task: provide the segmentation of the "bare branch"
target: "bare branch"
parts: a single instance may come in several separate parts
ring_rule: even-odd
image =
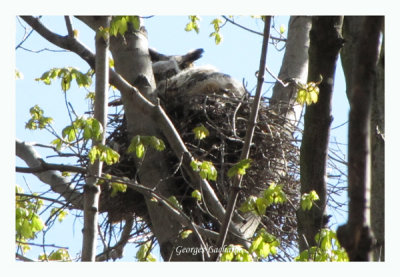
[[[263,33],[255,31],[244,26],[227,17],[228,16],[222,16],[226,21],[240,28],[250,32],[258,35],[263,36]],[[275,37],[270,35],[270,38],[274,40],[282,41],[286,41],[286,39],[285,38],[281,38]]]
[[[84,168],[76,166],[67,165],[61,164],[57,164],[47,163],[43,160],[41,159],[39,160],[40,164],[39,166],[26,168],[24,167],[16,167],[16,172],[23,173],[39,173],[51,170],[56,170],[62,172],[73,172],[85,174],[87,173],[87,170]]]
[[[73,37],[74,35],[72,24],[70,16],[64,16],[66,24],[67,29],[68,31],[68,35]]]
[[[134,217],[130,217],[132,218],[127,219],[123,228],[123,230],[121,236],[119,240],[114,246],[107,249],[102,253],[96,256],[96,261],[105,261],[111,258],[114,260],[121,258],[122,258],[123,254],[123,250],[128,241],[129,240],[134,221]]]
[[[258,115],[259,107],[261,100],[262,91],[262,87],[264,79],[264,69],[266,66],[266,58],[267,54],[270,25],[271,17],[265,17],[264,31],[264,35],[262,47],[261,54],[258,79],[255,98],[252,107],[251,112],[248,123],[245,138],[245,142],[242,149],[240,160],[247,159],[249,156],[250,151],[250,147],[254,133]],[[225,242],[228,230],[236,204],[237,198],[240,190],[242,178],[243,177],[239,176],[234,179],[234,184],[231,190],[229,197],[224,220],[220,229],[220,234],[217,243],[217,247],[222,248]]]

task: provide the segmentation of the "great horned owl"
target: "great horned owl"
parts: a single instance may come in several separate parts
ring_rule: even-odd
[[[241,97],[245,94],[245,90],[241,84],[230,76],[226,74],[217,71],[217,69],[211,66],[202,66],[198,67],[192,67],[181,71],[177,74],[165,80],[159,82],[157,86],[157,93],[160,97],[167,96],[167,97],[176,96],[183,94],[193,95],[194,94],[216,94],[231,97]]]
[[[241,97],[245,94],[245,90],[241,84],[228,75],[220,72],[215,68],[211,66],[204,66],[196,67],[192,66],[193,62],[201,57],[204,49],[197,49],[189,52],[182,56],[166,56],[159,53],[154,50],[150,49],[150,54],[153,64],[153,71],[157,85],[157,94],[161,97],[168,96],[176,96],[182,94],[214,94],[223,95],[231,97]]]
[[[149,48],[149,51],[152,63],[153,72],[155,79],[157,85],[161,81],[171,77],[177,74],[181,71],[192,66],[194,61],[200,59],[204,50],[200,49],[193,50],[184,55],[178,56],[167,56],[157,52],[153,49]]]

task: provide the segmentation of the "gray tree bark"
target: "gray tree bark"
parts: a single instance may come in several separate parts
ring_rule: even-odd
[[[285,52],[278,77],[281,80],[294,79],[302,83],[307,83],[308,66],[309,34],[311,27],[311,17],[307,16],[290,16],[288,33]],[[297,89],[293,84],[286,87],[282,86],[279,82],[276,82],[270,102],[272,107],[278,114],[286,116],[288,122],[293,125],[297,125],[303,109],[301,105],[295,103]]]
[[[225,215],[224,209],[207,183],[190,170],[189,164],[191,157],[173,127],[171,123],[157,104],[153,95],[154,83],[146,36],[142,32],[130,29],[123,37],[111,38],[110,49],[113,54],[116,71],[126,80],[121,79],[114,71],[110,69],[110,83],[117,87],[121,92],[130,138],[137,134],[142,135],[154,135],[168,141],[175,154],[179,157],[183,156],[182,166],[191,179],[193,186],[197,188],[201,186],[204,194],[204,198],[211,213],[221,221]],[[174,251],[175,246],[192,247],[200,247],[200,242],[194,235],[182,241],[178,235],[184,225],[179,219],[171,218],[171,211],[153,202],[147,200],[151,223],[151,227],[158,240],[164,260],[200,260],[204,258],[200,255],[182,254],[178,257]],[[165,163],[168,159],[163,152],[157,152],[149,150],[146,154],[146,158],[140,165],[139,182],[149,188],[155,188],[155,192],[166,197],[172,195],[171,190],[174,184],[164,178],[171,174],[170,167]],[[47,30],[31,17],[23,17],[34,29],[51,42],[63,48],[68,49],[78,54],[93,67],[95,63],[93,54],[75,39],[70,39],[56,35]],[[240,237],[250,238],[256,228],[248,228],[245,222],[236,213],[229,230]],[[99,17],[77,17],[95,30],[99,23]],[[233,242],[232,237],[228,237],[228,243]],[[136,87],[140,92],[139,94],[130,84]],[[258,225],[247,221],[253,227]]]
[[[385,261],[385,168],[385,126],[384,121],[385,109],[384,105],[385,101],[384,85],[385,81],[384,74],[384,42],[385,38],[383,38],[380,55],[376,73],[376,82],[375,89],[372,96],[371,127],[371,169],[372,167],[371,174],[371,227],[377,242],[377,247],[374,249],[373,256],[374,261]]]
[[[82,261],[95,261],[98,232],[98,215],[99,207],[100,189],[97,184],[98,178],[102,173],[102,168],[103,162],[97,159],[94,163],[89,165],[88,170],[88,175],[84,189],[84,223],[82,247]],[[101,35],[101,30],[97,29],[95,38],[96,58],[95,70],[96,74],[94,112],[94,118],[100,123],[103,128],[103,131],[100,140],[93,139],[93,146],[105,144],[107,120],[108,96],[108,82],[109,62],[108,58],[109,36],[108,34]],[[99,27],[105,28],[109,28],[111,19],[109,15],[108,17],[102,17]]]
[[[116,71],[127,81],[134,86],[150,101],[154,103],[156,98],[153,94],[155,88],[155,84],[150,57],[148,50],[148,43],[146,34],[139,30],[134,30],[132,26],[123,37],[119,35],[110,39],[110,50],[113,56]],[[157,239],[160,245],[161,253],[164,260],[199,260],[202,256],[189,254],[177,256],[174,250],[176,246],[191,247],[201,247],[194,237],[190,235],[187,239],[182,240],[179,235],[183,227],[180,223],[171,218],[168,213],[156,203],[147,198],[146,203],[151,221],[151,228]],[[172,195],[170,188],[174,186],[167,177],[172,174],[170,166],[167,162],[168,158],[165,152],[152,151],[151,148],[146,154],[145,159],[141,161],[136,159],[136,165],[139,170],[139,179],[142,184],[156,191],[167,198]],[[144,114],[142,110],[137,109],[137,103],[133,103],[133,98],[124,91],[121,91],[122,98],[129,136],[128,139],[132,139],[135,135],[154,136],[165,140],[164,136],[157,127],[157,124],[152,117]],[[87,24],[93,29],[98,25],[98,17],[80,17],[78,18]]]
[[[71,184],[69,179],[61,175],[58,171],[54,170],[44,170],[33,174],[44,183],[49,185],[52,191],[58,194],[66,199],[74,208],[79,209],[83,209],[83,198],[82,194],[75,190],[75,189]],[[41,167],[44,161],[37,151],[35,149],[32,144],[25,142],[16,139],[16,156],[23,160],[30,168],[36,168]]]
[[[301,252],[316,244],[314,237],[324,225],[324,217],[327,198],[326,193],[326,165],[329,141],[330,127],[332,121],[331,108],[331,104],[336,64],[340,49],[343,43],[341,36],[341,30],[343,17],[313,17],[310,35],[309,64],[308,82],[317,81],[322,74],[323,80],[319,86],[320,90],[318,102],[307,106],[304,118],[304,129],[300,153],[300,168],[301,194],[315,190],[319,196],[319,200],[315,202],[311,210],[307,211],[299,209],[297,214],[298,220],[299,246]]]

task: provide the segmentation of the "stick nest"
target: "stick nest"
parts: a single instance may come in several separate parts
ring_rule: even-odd
[[[204,161],[211,161],[214,165],[218,172],[217,182],[208,181],[223,205],[227,204],[231,181],[227,174],[230,167],[239,161],[240,154],[242,149],[253,98],[247,95],[240,99],[219,94],[199,95],[180,94],[170,98],[164,97],[161,104],[180,134],[188,149],[197,160]],[[295,144],[291,133],[284,118],[279,116],[269,108],[267,99],[263,100],[260,109],[254,135],[251,146],[250,156],[252,160],[251,167],[247,169],[243,179],[237,206],[241,205],[246,198],[252,195],[258,196],[272,183],[281,184],[288,199],[287,203],[270,206],[262,218],[260,227],[264,227],[266,231],[276,236],[280,241],[283,249],[292,248],[297,243],[297,230],[296,210],[299,206],[299,149]],[[133,215],[144,219],[148,218],[145,202],[142,195],[132,190],[128,189],[126,193],[119,193],[114,197],[110,197],[110,187],[103,186],[101,197],[101,211],[107,211],[111,222],[117,222]],[[171,169],[177,169],[171,177],[177,181],[174,195],[182,204],[184,211],[199,225],[215,231],[219,231],[219,223],[205,213],[201,206],[191,195],[192,189],[188,183],[188,179],[184,172],[179,167],[179,161],[171,152]],[[121,116],[113,120],[113,131],[107,141],[109,145],[118,144],[119,152],[121,156],[119,163],[107,168],[105,172],[110,172],[115,175],[136,178],[136,169],[133,164],[133,159],[131,155],[125,153],[129,143],[124,121]],[[209,136],[202,140],[195,139],[193,129],[201,124],[209,130]]]

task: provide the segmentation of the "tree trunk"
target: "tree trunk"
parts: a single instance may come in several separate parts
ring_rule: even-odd
[[[371,225],[372,230],[376,239],[377,246],[374,250],[373,257],[374,261],[385,261],[385,179],[384,159],[385,145],[385,130],[384,117],[385,111],[384,102],[384,36],[379,60],[377,67],[376,83],[372,98],[371,125],[371,166],[373,170],[371,172]]]
[[[102,161],[98,160],[88,166],[88,175],[84,189],[84,223],[82,249],[82,261],[95,261],[98,230],[98,217],[100,190],[99,186],[97,184],[98,177],[102,175]],[[94,113],[94,118],[103,126],[103,132],[99,140],[93,138],[93,146],[96,146],[100,144],[105,144],[105,139],[107,122],[108,94],[108,79],[109,65],[108,57],[109,35],[107,34],[102,36],[100,30],[97,30],[95,39],[96,45],[96,60],[95,69],[96,75]],[[111,17],[102,17],[101,23],[101,27],[108,28],[110,24]]]
[[[378,261],[384,261],[384,220],[385,216],[384,191],[384,42],[382,44],[379,61],[377,67],[376,82],[372,97],[371,124],[371,169],[371,194],[370,199],[371,203],[370,216],[372,230],[377,241],[377,248],[374,249],[373,260]],[[359,41],[365,17],[357,16],[347,16],[344,18],[343,35],[346,42],[341,53],[341,57],[346,83],[346,90],[349,101],[350,101],[353,88],[353,72],[355,60],[354,58],[357,54],[358,49],[357,44]]]
[[[299,209],[297,214],[298,220],[299,246],[301,252],[316,244],[314,237],[324,225],[324,216],[327,198],[326,195],[326,165],[329,141],[330,125],[332,121],[331,110],[331,103],[336,65],[337,60],[343,41],[341,37],[342,17],[313,17],[310,35],[309,66],[308,81],[318,81],[322,74],[323,80],[319,86],[320,90],[318,102],[310,105],[306,107],[304,122],[304,130],[300,152],[301,194],[315,190],[319,196],[319,200],[315,202],[311,210],[307,211]]]
[[[154,103],[156,98],[153,94],[155,87],[154,79],[150,57],[148,50],[148,42],[145,32],[135,30],[131,27],[123,36],[111,37],[110,44],[110,49],[113,56],[116,71],[126,80],[135,87],[149,100]],[[159,243],[162,257],[166,261],[181,260],[201,260],[201,255],[192,255],[192,253],[181,253],[178,257],[175,249],[177,246],[188,247],[201,247],[195,236],[190,236],[183,241],[178,234],[183,230],[183,226],[177,221],[170,217],[169,213],[161,206],[147,198],[146,203],[151,221],[150,226]],[[169,160],[166,152],[160,152],[149,149],[146,153],[145,158],[141,160],[136,159],[135,162],[138,169],[138,176],[141,184],[153,189],[160,194],[167,198],[173,195],[173,191],[174,185],[172,179],[166,178],[172,175],[172,170],[167,162]],[[133,98],[121,90],[122,98],[129,136],[129,141],[136,135],[151,136],[155,136],[166,141],[153,118],[145,114],[140,110],[136,108],[137,104],[133,102]],[[94,29],[98,23],[98,18],[94,17],[77,17]]]
[[[354,61],[350,106],[349,127],[349,165],[348,169],[349,199],[349,214],[347,223],[339,227],[337,232],[338,238],[341,244],[346,250],[351,261],[369,261],[373,243],[370,231],[368,213],[369,201],[370,177],[370,125],[371,103],[374,90],[376,74],[376,70],[379,52],[381,30],[383,22],[383,17],[366,17],[364,21],[359,41],[357,45],[357,54]]]
[[[280,80],[295,79],[302,83],[307,83],[308,64],[309,34],[311,27],[311,17],[307,16],[291,16],[289,22],[288,35],[286,44],[286,48],[282,63],[278,77]],[[287,118],[287,121],[293,125],[297,125],[303,109],[301,105],[295,103],[297,89],[293,84],[286,87],[282,86],[279,82],[276,82],[270,102],[272,107],[278,114],[283,115]]]

